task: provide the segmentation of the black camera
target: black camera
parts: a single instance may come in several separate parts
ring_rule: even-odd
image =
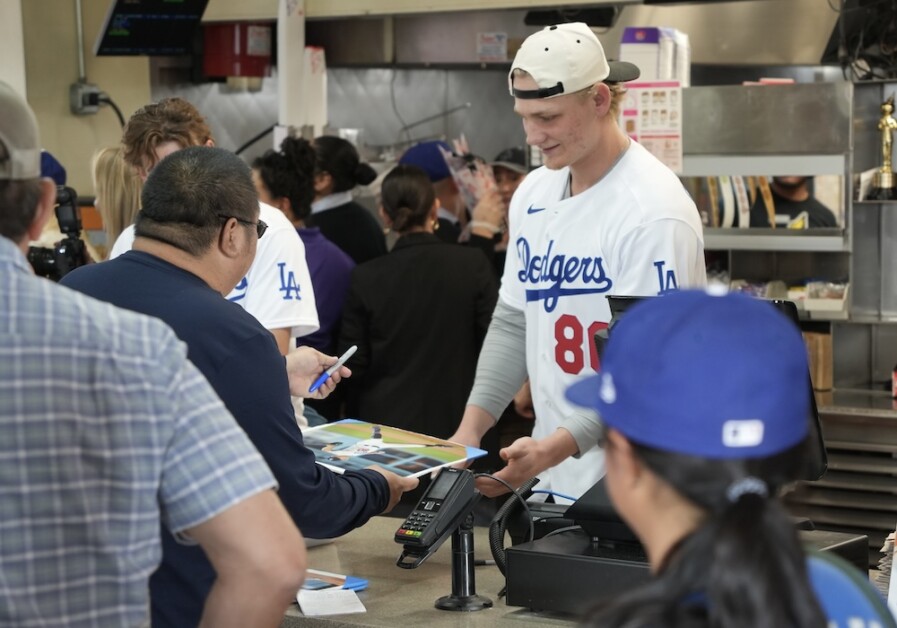
[[[37,275],[58,281],[70,271],[85,264],[87,260],[86,245],[79,237],[82,229],[80,210],[77,203],[77,193],[70,187],[58,186],[57,191],[55,212],[60,230],[65,237],[52,248],[34,247],[29,247],[28,260]]]

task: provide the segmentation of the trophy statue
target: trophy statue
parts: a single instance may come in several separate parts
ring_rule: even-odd
[[[882,166],[874,173],[872,185],[868,198],[872,200],[897,200],[897,189],[895,189],[895,174],[892,168],[892,151],[893,133],[897,128],[897,120],[891,115],[894,111],[895,99],[893,93],[881,106],[882,116],[879,121],[878,128],[881,133]]]

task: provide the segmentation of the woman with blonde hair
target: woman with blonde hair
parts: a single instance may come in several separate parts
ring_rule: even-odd
[[[114,146],[101,149],[94,156],[92,162],[93,181],[96,199],[95,206],[101,216],[106,236],[107,250],[113,244],[124,229],[133,223],[140,208],[141,181],[135,172],[124,160],[122,146]]]

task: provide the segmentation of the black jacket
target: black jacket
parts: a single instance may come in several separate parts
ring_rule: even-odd
[[[319,228],[322,234],[350,256],[358,264],[386,254],[387,248],[383,231],[373,214],[363,206],[353,201],[348,203],[312,214],[306,221],[308,226]]]
[[[343,314],[338,352],[356,343],[358,351],[349,363],[354,375],[346,382],[349,392],[349,416],[446,438],[458,427],[474,378],[477,360],[497,298],[497,284],[491,264],[479,250],[441,242],[435,234],[413,233],[400,237],[389,255],[355,267]]]

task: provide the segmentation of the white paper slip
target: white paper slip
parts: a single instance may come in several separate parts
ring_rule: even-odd
[[[309,616],[317,616],[358,613],[366,612],[366,609],[355,591],[344,589],[328,589],[318,591],[300,590],[297,595],[297,601],[304,615]]]

